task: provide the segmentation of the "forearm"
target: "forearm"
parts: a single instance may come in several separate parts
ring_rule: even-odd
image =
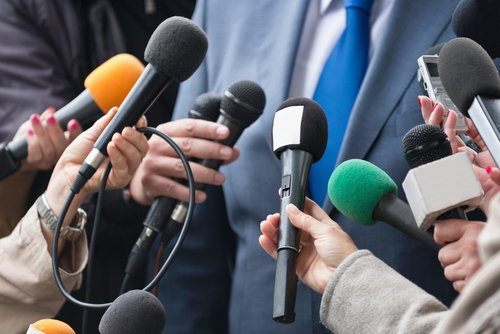
[[[428,333],[432,331],[446,313],[446,307],[436,299],[406,279],[366,250],[362,250],[354,253],[344,260],[334,273],[327,286],[322,298],[320,314],[322,323],[332,331],[338,334],[343,333]]]

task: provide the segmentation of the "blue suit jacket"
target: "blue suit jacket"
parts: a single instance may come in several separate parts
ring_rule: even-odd
[[[199,208],[183,249],[163,283],[161,298],[169,315],[166,333],[221,333],[227,330],[231,333],[322,333],[327,331],[319,322],[319,306],[321,297],[300,283],[296,305],[296,321],[286,326],[272,321],[272,308],[275,262],[261,250],[258,243],[259,223],[269,214],[279,211],[278,189],[280,182],[280,162],[273,156],[270,140],[272,119],[277,106],[288,97],[290,80],[308,1],[304,0],[240,0],[236,1],[200,0],[193,19],[209,34],[209,49],[205,62],[195,75],[182,85],[175,112],[175,118],[185,117],[193,101],[199,94],[209,91],[221,93],[233,82],[240,79],[254,80],[264,88],[268,103],[261,118],[244,132],[237,145],[241,150],[241,156],[236,162],[223,168],[226,178],[223,190],[225,202],[219,189],[212,189],[211,199]],[[353,158],[367,159],[382,168],[400,185],[409,168],[401,152],[401,137],[412,127],[423,122],[417,102],[420,87],[416,80],[417,58],[429,47],[452,38],[450,19],[458,0],[396,0],[382,40],[373,57],[352,114],[338,162]],[[323,207],[351,235],[358,247],[368,249],[407,278],[447,303],[455,297],[452,287],[445,279],[435,253],[390,227],[380,223],[367,228],[350,222],[333,210],[328,200]],[[227,225],[237,238],[233,272],[228,267],[228,254],[231,250]],[[229,317],[226,323],[226,309]]]

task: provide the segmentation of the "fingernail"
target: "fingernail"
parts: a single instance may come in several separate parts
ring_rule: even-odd
[[[30,128],[27,133],[29,137],[30,136],[33,136],[34,135],[34,131]]]
[[[47,123],[51,124],[55,124],[56,122],[56,118],[52,115],[47,119]]]
[[[288,213],[294,215],[296,215],[300,213],[300,212],[296,206],[292,204],[288,204],[286,208]]]
[[[220,126],[216,129],[216,133],[218,137],[220,137],[225,138],[229,133],[229,129],[225,126]]]
[[[223,158],[230,158],[232,154],[232,149],[228,147],[222,147],[220,151],[221,154]]]
[[[492,169],[492,167],[490,166],[486,166],[485,169],[486,173],[489,174],[491,173]]]
[[[418,95],[417,100],[420,108],[421,107],[422,107],[421,97],[419,96]]]
[[[69,121],[68,125],[69,129],[74,130],[76,130],[80,128],[80,126],[77,120],[73,119]]]
[[[223,174],[219,173],[218,173],[216,174],[215,175],[215,180],[217,184],[222,184],[224,182],[225,178]]]
[[[33,123],[36,124],[41,124],[40,117],[39,118],[38,114],[33,114],[30,118]]]
[[[196,198],[196,202],[199,203],[204,202],[206,199],[206,194],[204,193],[199,193],[195,196]]]

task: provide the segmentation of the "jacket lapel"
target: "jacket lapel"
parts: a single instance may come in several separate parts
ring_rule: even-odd
[[[370,63],[367,73],[351,115],[344,140],[337,161],[337,165],[343,161],[354,158],[364,158],[399,101],[415,77],[417,70],[416,62],[423,52],[435,43],[450,22],[452,12],[459,0],[422,1],[406,0],[396,0],[394,4],[383,36]],[[332,208],[329,198],[325,198],[323,207],[329,212]]]

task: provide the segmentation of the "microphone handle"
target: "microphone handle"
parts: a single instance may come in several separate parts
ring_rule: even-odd
[[[436,243],[431,235],[420,230],[417,225],[409,205],[400,199],[393,193],[389,193],[382,197],[382,198],[375,207],[373,213],[373,219],[377,221],[382,221],[392,226],[407,235],[422,243],[426,246],[435,251],[439,251],[442,246]]]
[[[280,220],[275,279],[273,309],[273,320],[282,323],[292,323],[295,319],[295,311],[294,313],[297,286],[296,265],[296,261],[299,251],[299,231],[291,223],[286,212],[286,205],[293,204],[302,210],[304,206],[307,184],[307,179],[313,159],[312,155],[304,151],[287,149],[281,153],[280,159],[282,166]]]

